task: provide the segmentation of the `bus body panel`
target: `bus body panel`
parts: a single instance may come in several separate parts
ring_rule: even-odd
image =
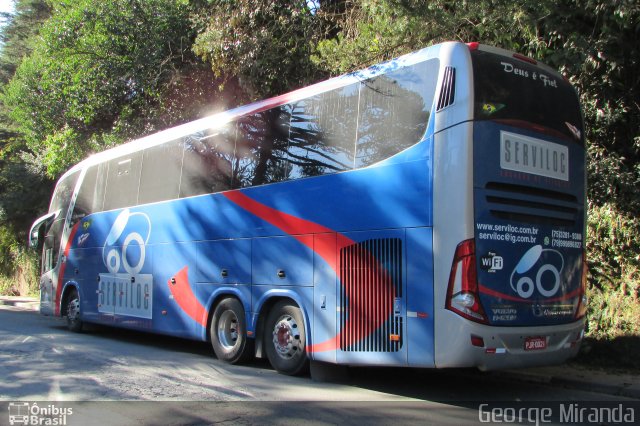
[[[505,326],[553,325],[575,321],[576,307],[581,297],[580,291],[584,245],[584,174],[584,148],[576,143],[536,132],[481,120],[474,125],[475,155],[474,180],[476,235],[476,249],[481,299],[491,324]],[[511,169],[501,168],[500,163],[507,155],[512,161]],[[533,168],[534,163],[536,168],[531,174],[512,169],[520,167]],[[562,179],[541,175],[566,173]],[[503,153],[499,152],[503,144],[508,144]]]
[[[231,284],[247,284],[251,283],[251,273],[252,241],[249,239],[236,239],[232,240],[205,241],[196,243],[197,250],[196,269],[196,273],[195,282],[200,283]]]
[[[435,360],[434,321],[436,308],[434,301],[433,258],[433,228],[414,228],[406,230],[406,238],[407,266],[406,270],[407,282],[407,313],[406,317],[407,325],[407,365],[417,367],[435,367]]]
[[[76,248],[70,250],[70,254],[67,261],[72,265],[74,272],[77,271],[76,275],[83,285],[79,286],[81,309],[83,319],[90,322],[100,322],[101,320],[98,316],[98,312],[96,308],[99,303],[100,296],[99,291],[99,282],[98,275],[94,273],[94,269],[91,266],[102,262],[101,249],[97,248]],[[111,321],[113,316],[110,316]]]
[[[340,314],[337,308],[339,304],[340,284],[338,280],[338,271],[331,266],[338,263],[337,238],[337,233],[314,234],[314,248],[325,247],[328,254],[321,255],[317,249],[313,253],[314,282],[313,291],[313,316],[311,332],[311,341],[314,345],[321,342],[330,342],[335,336],[338,330]],[[314,360],[331,363],[337,363],[336,350],[315,350],[309,354]]]
[[[257,285],[290,286],[313,286],[313,235],[308,235],[292,237],[284,236],[252,239],[252,284]]]
[[[451,341],[460,338],[460,328],[449,324],[452,318],[445,309],[448,284],[455,252],[458,244],[473,237],[473,226],[472,163],[472,146],[470,142],[473,129],[473,122],[465,122],[436,134],[434,146],[434,212],[433,245],[434,259],[434,297],[435,363],[436,367],[442,366],[450,356]],[[469,321],[456,316],[456,320],[461,319],[468,324]]]

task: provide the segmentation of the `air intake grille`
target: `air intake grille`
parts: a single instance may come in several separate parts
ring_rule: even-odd
[[[373,352],[395,352],[401,350],[403,338],[403,330],[402,317],[398,314],[402,296],[402,241],[398,239],[372,239],[343,248],[340,252],[340,278],[341,282],[340,305],[340,348],[344,351]]]
[[[455,77],[456,75],[454,67],[446,67],[444,73],[443,81],[437,106],[437,111],[439,111],[450,105],[454,103],[455,97]]]
[[[486,198],[491,214],[495,217],[502,219],[556,226],[571,226],[575,225],[580,210],[577,198],[572,195],[560,192],[525,186],[493,182],[486,184]]]

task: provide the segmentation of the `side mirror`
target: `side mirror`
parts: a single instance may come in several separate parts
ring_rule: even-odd
[[[43,216],[39,218],[35,221],[31,227],[29,234],[29,239],[28,244],[29,248],[37,249],[42,241],[45,233],[48,228],[53,222],[58,215],[60,211],[56,211]]]

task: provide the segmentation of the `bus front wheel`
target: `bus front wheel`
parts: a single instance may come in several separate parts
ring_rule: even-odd
[[[246,321],[243,306],[236,298],[225,298],[216,307],[213,314],[210,329],[210,334],[212,346],[217,358],[225,362],[233,364],[245,359],[251,352],[248,344],[248,340],[246,334]]]
[[[271,364],[278,372],[288,375],[296,375],[301,373],[307,369],[309,364],[306,352],[306,344],[304,318],[300,309],[294,303],[287,301],[280,301],[271,310],[267,318],[264,338],[266,354]]]
[[[82,331],[83,323],[80,318],[80,302],[78,294],[76,290],[71,290],[68,297],[66,307],[67,326],[69,330],[74,332],[78,332]]]

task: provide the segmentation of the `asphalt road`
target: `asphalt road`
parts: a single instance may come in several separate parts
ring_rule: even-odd
[[[15,410],[19,401],[32,403],[36,400],[39,408],[52,406],[50,417],[60,416],[61,407],[69,407],[73,411],[63,419],[66,424],[256,424],[421,424],[425,422],[441,424],[458,424],[480,423],[479,405],[486,402],[490,407],[572,404],[578,407],[587,406],[595,401],[617,403],[622,398],[513,380],[498,374],[467,370],[432,370],[389,368],[351,368],[342,370],[346,375],[335,382],[321,382],[307,377],[288,377],[276,373],[265,360],[257,360],[242,366],[231,366],[216,360],[208,344],[148,334],[101,327],[79,334],[68,332],[62,320],[7,306],[0,306],[0,424],[8,423],[8,412]]]

